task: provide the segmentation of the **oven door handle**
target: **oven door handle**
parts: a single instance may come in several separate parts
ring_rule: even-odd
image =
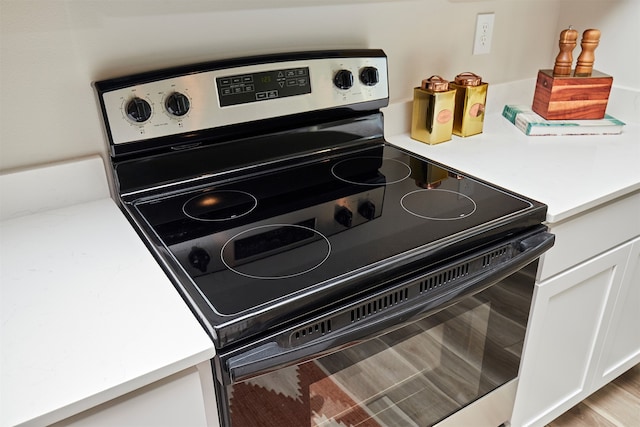
[[[235,351],[226,357],[221,355],[228,371],[224,382],[234,383],[288,366],[321,357],[362,342],[370,338],[401,327],[446,308],[499,282],[537,259],[554,244],[554,236],[546,231],[530,235],[515,243],[519,253],[509,260],[497,267],[481,273],[467,280],[462,285],[428,300],[418,298],[415,302],[407,304],[392,311],[385,310],[373,315],[364,322],[357,322],[296,347],[282,345],[293,332],[315,321],[306,321],[288,328],[284,331],[270,336],[257,343]],[[335,311],[342,311],[352,306],[357,306],[361,302],[356,302]]]

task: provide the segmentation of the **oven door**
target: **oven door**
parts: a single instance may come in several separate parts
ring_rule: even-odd
[[[223,424],[234,427],[281,426],[432,426],[517,377],[534,285],[538,257],[553,244],[553,236],[545,232],[536,232],[448,264],[434,271],[405,279],[391,287],[328,312],[217,358],[218,402]],[[496,425],[509,420],[512,402],[493,409]]]

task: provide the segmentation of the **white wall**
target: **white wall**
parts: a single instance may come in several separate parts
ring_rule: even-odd
[[[575,14],[575,27],[590,19],[581,8],[564,8],[561,0],[499,0],[493,1],[435,0],[45,0],[0,0],[0,171],[107,152],[91,81],[162,67],[250,54],[310,49],[368,47],[385,49],[390,61],[391,103],[406,102],[420,80],[436,73],[449,78],[462,71],[475,71],[491,84],[535,77],[538,68],[551,68],[557,49],[558,29]],[[471,54],[476,14],[495,11],[496,17],[492,54],[477,56]],[[637,25],[622,11],[601,16],[601,7],[594,21],[603,19],[612,32],[618,28],[607,19],[620,20],[637,34]],[[592,4],[637,10],[636,0],[598,0]],[[637,85],[628,72],[622,80],[627,85]],[[615,71],[624,69],[612,66]]]

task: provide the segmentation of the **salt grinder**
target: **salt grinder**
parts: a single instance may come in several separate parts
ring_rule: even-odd
[[[453,120],[456,90],[451,89],[448,81],[439,76],[435,75],[422,81],[422,86],[414,88],[414,95],[411,130],[411,138],[430,144],[436,144],[450,140],[452,136]]]

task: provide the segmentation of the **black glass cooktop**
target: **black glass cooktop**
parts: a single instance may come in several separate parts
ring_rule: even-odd
[[[525,226],[527,213],[533,206],[529,201],[388,146],[377,145],[348,154],[231,181],[212,184],[179,194],[137,203],[135,207],[192,279],[218,315],[229,316],[295,296],[314,286],[319,292],[349,275],[350,279],[375,270],[384,275],[384,264],[394,259],[394,266],[402,265],[401,259],[409,260],[413,254],[437,250],[440,260],[453,256]],[[526,218],[519,222],[514,217]]]

